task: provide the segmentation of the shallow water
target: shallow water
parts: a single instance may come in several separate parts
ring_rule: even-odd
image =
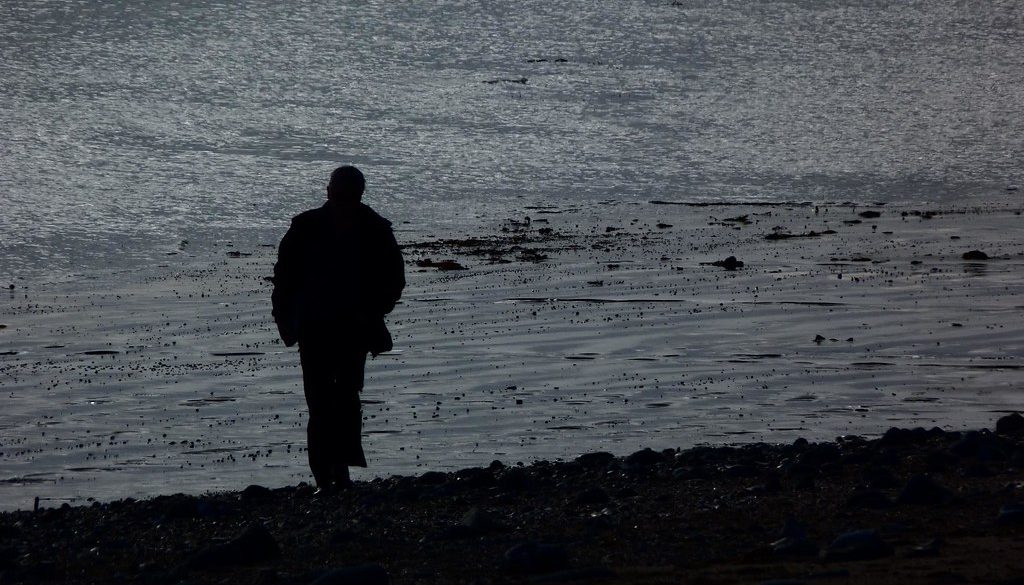
[[[987,196],[991,189],[1019,183],[1024,123],[1018,114],[1024,64],[1024,11],[1018,2],[747,2],[667,1],[351,3],[322,2],[90,2],[14,0],[0,5],[0,137],[0,276],[60,278],[99,267],[145,263],[182,247],[201,254],[228,240],[247,245],[276,242],[291,216],[319,201],[327,173],[339,162],[358,163],[370,176],[369,198],[388,215],[432,233],[486,225],[527,203],[665,199],[944,202]]]
[[[978,428],[1019,407],[1024,329],[1017,317],[1024,302],[1018,209],[950,209],[927,219],[895,206],[879,206],[881,217],[862,222],[853,206],[682,206],[621,203],[596,212],[578,208],[547,209],[526,228],[509,221],[481,238],[531,235],[533,255],[496,242],[506,262],[423,242],[409,241],[409,289],[389,321],[398,351],[369,362],[364,394],[365,444],[371,467],[356,478],[540,459],[569,459],[585,451],[606,450],[623,454],[639,449],[753,441],[828,440],[843,434],[879,434],[891,426]],[[275,250],[256,247],[240,257],[207,262],[175,255],[163,266],[5,294],[11,307],[1,313],[0,370],[5,396],[0,465],[0,499],[8,507],[28,507],[37,494],[50,503],[239,488],[249,484],[280,485],[311,479],[304,459],[304,407],[296,354],[281,347],[269,315],[269,274]],[[468,270],[442,273],[410,262],[425,258],[457,258]],[[765,234],[827,229],[836,233],[772,242]],[[746,263],[737,272],[703,264],[734,254]],[[988,251],[993,260],[965,263],[960,254],[975,246]],[[748,225],[720,221],[743,214]]]

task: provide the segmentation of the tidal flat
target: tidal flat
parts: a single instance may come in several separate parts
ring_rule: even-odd
[[[1024,347],[1021,216],[1011,192],[1003,204],[926,207],[805,202],[709,204],[677,199],[578,205],[531,205],[485,230],[439,233],[393,217],[407,262],[409,288],[389,320],[396,351],[369,361],[363,397],[365,444],[370,465],[356,480],[485,466],[493,462],[569,461],[591,450],[624,455],[643,448],[668,449],[761,442],[828,441],[847,435],[879,436],[892,426],[962,430],[985,427],[1000,415],[1019,410]],[[297,354],[277,341],[269,300],[276,241],[243,249],[223,240],[218,257],[194,254],[184,244],[145,269],[93,271],[50,282],[13,281],[0,310],[0,370],[6,407],[0,430],[0,500],[4,509],[31,509],[37,496],[45,506],[239,489],[247,485],[292,486],[310,480],[304,453],[304,408]]]

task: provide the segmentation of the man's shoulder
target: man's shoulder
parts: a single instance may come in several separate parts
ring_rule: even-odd
[[[358,208],[363,217],[362,220],[365,224],[374,228],[391,230],[392,222],[382,216],[366,204],[360,203]]]
[[[314,208],[306,210],[292,218],[292,221],[302,223],[308,221],[313,221],[326,215],[328,210],[323,207],[314,207]]]
[[[294,224],[302,225],[321,221],[325,216],[326,218],[327,211],[324,207],[318,207],[303,212],[293,217],[291,222]]]

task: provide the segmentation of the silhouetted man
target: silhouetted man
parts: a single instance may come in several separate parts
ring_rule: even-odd
[[[332,173],[327,189],[328,201],[322,206],[296,216],[280,244],[274,272],[273,315],[285,346],[299,345],[304,391],[309,411],[307,430],[309,465],[320,490],[349,485],[349,466],[367,466],[361,444],[362,415],[359,394],[362,389],[366,354],[391,350],[391,338],[382,318],[393,309],[404,287],[404,262],[388,221],[360,201],[366,184],[362,173],[354,166],[341,166]]]

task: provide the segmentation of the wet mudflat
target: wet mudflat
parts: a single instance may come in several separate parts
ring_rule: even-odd
[[[595,451],[566,462],[539,461],[524,467],[494,461],[489,466],[359,482],[344,492],[316,496],[308,484],[272,489],[254,484],[239,491],[194,496],[176,495],[0,514],[0,566],[5,582],[16,583],[441,583],[1016,583],[1024,566],[1024,417],[1003,416],[991,431],[946,432],[936,428],[892,429],[874,441],[854,436],[816,444],[800,438],[791,444],[638,451],[623,457]]]
[[[587,451],[624,455],[645,447],[660,449],[761,441],[828,440],[846,434],[879,435],[892,425],[959,430],[987,426],[999,413],[1017,410],[1024,337],[1019,210],[1008,205],[984,207],[815,204],[707,205],[682,200],[590,206],[534,205],[483,232],[439,234],[398,222],[411,281],[405,299],[389,319],[397,351],[369,362],[364,402],[366,445],[371,467],[357,480],[516,462],[570,460]],[[0,367],[5,401],[0,459],[0,492],[5,509],[29,509],[38,495],[44,505],[235,489],[251,483],[277,487],[309,480],[303,449],[305,421],[297,356],[279,344],[268,311],[273,244],[241,250],[225,245],[219,258],[193,257],[184,250],[150,269],[82,275],[64,283],[20,285],[3,293]]]

